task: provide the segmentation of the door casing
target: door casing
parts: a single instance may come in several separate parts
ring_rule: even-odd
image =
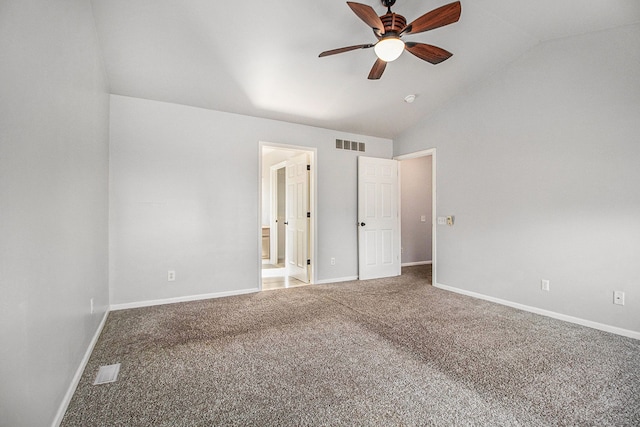
[[[258,289],[262,291],[262,256],[261,243],[262,235],[261,231],[262,227],[262,216],[263,206],[262,197],[263,185],[262,181],[263,159],[263,148],[274,148],[283,150],[302,151],[308,152],[309,156],[310,171],[309,180],[309,202],[311,215],[308,234],[309,244],[309,249],[308,258],[310,259],[309,276],[309,281],[311,285],[317,282],[317,237],[318,212],[317,193],[317,149],[313,147],[301,146],[268,142],[264,141],[259,141],[258,146],[258,214],[257,219],[258,223],[257,232],[256,247],[258,263],[257,265]]]
[[[280,196],[278,188],[278,171],[285,168],[287,162],[283,161],[273,165],[270,168],[270,182],[271,194],[270,201],[271,205],[270,232],[270,263],[274,265],[278,263],[278,242],[280,233],[277,220],[278,216],[278,200]]]

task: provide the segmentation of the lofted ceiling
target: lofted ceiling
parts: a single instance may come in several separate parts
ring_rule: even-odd
[[[368,80],[367,76],[375,60],[373,49],[359,50],[318,59],[319,52],[345,46],[374,42],[374,34],[350,9],[344,0],[250,0],[225,2],[206,0],[92,0],[97,30],[103,53],[111,93],[279,120],[374,136],[393,138],[453,98],[460,95],[541,42],[640,22],[640,0],[462,0],[462,15],[458,23],[423,33],[404,37],[405,41],[418,41],[442,47],[455,55],[448,60],[435,66],[404,52],[399,59],[389,64],[381,80]],[[453,0],[398,0],[392,9],[410,21]],[[358,0],[373,7],[380,16],[387,11],[378,0]],[[416,94],[415,103],[407,104],[403,99],[410,94]]]

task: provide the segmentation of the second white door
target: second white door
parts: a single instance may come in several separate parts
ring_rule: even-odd
[[[400,232],[398,201],[398,162],[394,160],[364,157],[360,156],[358,160],[358,230],[359,278],[362,280],[400,275]]]
[[[308,233],[310,220],[309,199],[309,173],[308,169],[309,161],[308,154],[305,153],[288,160],[286,166],[286,262],[287,275],[309,284],[308,252],[309,254]]]

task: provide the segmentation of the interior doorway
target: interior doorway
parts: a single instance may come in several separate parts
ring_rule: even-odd
[[[301,286],[313,283],[315,278],[315,264],[316,196],[315,149],[304,147],[260,142],[260,216],[261,242],[260,289],[265,290]]]
[[[401,207],[401,267],[425,266],[430,269],[432,277],[432,284],[436,282],[436,199],[436,149],[430,149],[395,157],[395,159],[400,161],[401,176],[400,183]]]

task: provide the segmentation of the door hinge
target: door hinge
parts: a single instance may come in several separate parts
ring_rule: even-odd
[[[311,213],[309,212],[307,212],[307,218],[310,218],[311,217]]]
[[[310,165],[307,165],[307,171],[310,171],[311,169]]]
[[[307,265],[310,265],[311,264],[311,260],[309,259],[307,259]]]

